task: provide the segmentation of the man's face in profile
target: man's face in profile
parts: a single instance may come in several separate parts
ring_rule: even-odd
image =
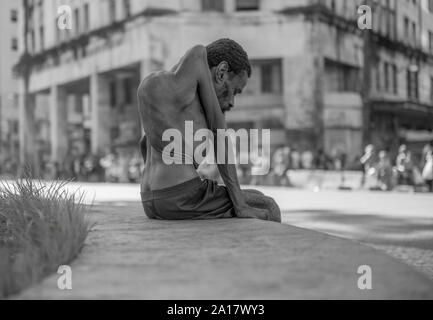
[[[220,106],[224,114],[229,111],[234,107],[234,103],[235,96],[241,94],[246,85],[248,80],[248,76],[245,70],[238,75],[232,72],[227,72],[226,76],[224,76],[220,84],[216,84],[216,92]]]

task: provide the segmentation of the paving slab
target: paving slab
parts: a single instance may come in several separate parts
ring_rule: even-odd
[[[145,216],[139,203],[115,203],[95,206],[88,218],[98,223],[87,239],[85,247],[80,255],[72,264],[72,290],[60,291],[57,286],[58,274],[53,275],[18,295],[15,299],[423,299],[433,299],[433,284],[428,278],[411,267],[398,261],[391,257],[357,242],[336,237],[313,231],[265,221],[232,219],[209,221],[151,221]],[[360,290],[357,285],[360,276],[357,272],[360,265],[369,265],[372,271],[372,290]]]

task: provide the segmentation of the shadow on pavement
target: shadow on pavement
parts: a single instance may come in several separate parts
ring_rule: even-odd
[[[348,214],[344,212],[331,210],[307,210],[285,210],[282,214],[283,223],[314,230],[342,237],[375,244],[393,245],[407,247],[414,247],[424,249],[433,249],[433,219],[411,218],[401,218],[388,216],[377,214]]]

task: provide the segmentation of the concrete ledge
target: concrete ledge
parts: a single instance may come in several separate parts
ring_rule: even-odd
[[[40,284],[23,292],[17,299],[261,299],[433,299],[433,285],[428,279],[408,266],[372,249],[357,243],[306,230],[264,221],[232,219],[228,220],[185,222],[167,222],[149,221],[144,215],[139,204],[120,204],[96,207],[91,216],[98,224],[88,238],[87,245],[77,260],[71,265],[73,273],[73,290],[61,292],[57,287],[58,275],[53,275]],[[372,267],[373,291],[360,291],[357,286],[358,277],[357,270],[360,265],[368,265]]]

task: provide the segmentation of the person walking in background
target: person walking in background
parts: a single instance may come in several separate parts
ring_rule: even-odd
[[[117,164],[116,159],[116,155],[114,151],[114,150],[109,149],[108,151],[107,149],[106,155],[100,159],[100,164],[104,171],[105,178],[105,182],[116,182],[116,178],[115,167]]]
[[[420,168],[423,168],[425,165],[427,161],[427,159],[429,152],[433,151],[433,141],[430,141],[432,142],[426,144],[423,149],[422,154],[421,160],[420,163]]]
[[[289,186],[289,182],[287,174],[289,169],[289,163],[288,159],[289,155],[286,151],[290,152],[290,149],[286,148],[280,148],[275,151],[272,160],[272,171],[273,185],[280,186]]]
[[[325,153],[323,149],[319,149],[319,150],[314,161],[314,166],[316,170],[329,170],[330,168],[330,160],[326,153]]]
[[[367,176],[368,175],[371,168],[374,168],[376,160],[375,154],[375,150],[374,146],[371,144],[365,147],[364,155],[361,157],[360,162],[362,166],[362,170],[361,187],[362,189],[365,185]]]
[[[400,185],[413,185],[413,179],[412,174],[413,164],[411,158],[411,154],[408,150],[406,145],[401,145],[396,159],[397,182]]]
[[[78,150],[75,150],[74,154],[73,152],[72,169],[72,174],[74,179],[81,180],[82,178],[82,162],[83,164],[82,158],[78,152]]]
[[[388,191],[392,190],[392,165],[387,151],[383,150],[379,152],[379,160],[377,164],[377,178],[378,188],[383,191]]]
[[[427,185],[429,189],[429,192],[433,192],[433,150],[430,149],[427,153],[426,155],[424,169],[423,167],[422,177]]]
[[[290,153],[290,160],[291,168],[294,170],[299,170],[301,166],[301,157],[299,151],[298,152],[297,148],[293,148],[293,149]]]
[[[302,168],[308,170],[312,169],[314,157],[312,152],[309,150],[307,150],[303,152],[301,158]]]
[[[141,167],[142,159],[141,159],[139,154],[135,152],[129,162],[128,169],[128,179],[130,183],[135,183],[139,182],[141,175]]]

